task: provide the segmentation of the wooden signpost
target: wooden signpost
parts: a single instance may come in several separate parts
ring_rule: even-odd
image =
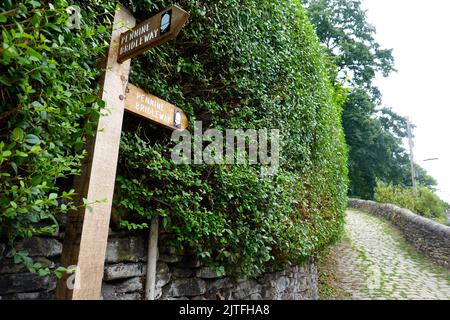
[[[96,136],[87,145],[88,155],[84,161],[80,176],[76,177],[75,186],[78,197],[76,201],[79,206],[78,211],[69,213],[65,233],[61,264],[66,267],[76,266],[76,275],[65,274],[57,283],[56,299],[90,300],[100,299],[110,220],[124,110],[132,112],[171,129],[186,129],[187,119],[183,111],[167,102],[155,97],[128,83],[130,64],[129,59],[149,49],[166,42],[177,35],[186,22],[189,15],[180,8],[172,6],[135,27],[135,18],[123,6],[116,12],[107,60],[106,70],[103,78],[101,98],[106,102],[106,110],[99,119]],[[74,276],[74,281],[69,280]]]

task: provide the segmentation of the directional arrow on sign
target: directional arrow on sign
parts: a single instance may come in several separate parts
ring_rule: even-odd
[[[170,129],[183,130],[188,127],[188,121],[184,112],[179,108],[151,94],[147,93],[143,90],[131,84],[128,84],[125,103],[125,110],[150,120]]]
[[[127,32],[121,34],[119,47],[118,62],[121,63],[126,60],[134,57],[152,48],[162,44],[176,37],[187,21],[189,17],[188,13],[182,9],[176,6],[172,6],[168,8],[137,25],[137,26]]]

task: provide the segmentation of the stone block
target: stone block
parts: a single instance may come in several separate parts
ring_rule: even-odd
[[[206,282],[203,280],[195,278],[189,279],[176,279],[171,283],[166,296],[175,297],[181,297],[185,296],[189,297],[203,295],[206,291]]]
[[[106,258],[106,262],[109,263],[132,262],[146,261],[145,247],[145,243],[143,238],[137,237],[119,237],[115,236],[108,239]]]
[[[214,294],[218,291],[235,287],[235,284],[228,278],[223,278],[212,281],[208,285],[208,292],[210,293],[214,293]]]
[[[167,264],[162,262],[158,262],[157,264],[156,271],[158,273],[169,273],[170,271],[170,270]]]
[[[108,281],[113,280],[129,278],[133,277],[142,276],[146,274],[146,265],[142,263],[120,263],[118,264],[110,265],[105,267],[104,276],[104,280]]]
[[[139,292],[134,292],[132,293],[122,293],[107,297],[103,296],[103,300],[121,300],[126,301],[126,300],[130,301],[141,300],[143,299],[143,295]]]
[[[192,276],[193,272],[191,269],[187,268],[174,268],[172,272],[172,275],[177,278],[187,278]]]
[[[169,273],[157,273],[156,276],[155,287],[160,288],[164,287],[164,286],[170,282],[171,278],[171,274]]]
[[[165,254],[160,254],[158,260],[165,263],[169,263],[171,264],[179,262],[182,260],[182,256],[177,255]]]
[[[0,296],[0,300],[54,300],[55,298],[54,292],[40,291],[42,292],[17,293],[8,295],[5,295],[1,297]]]
[[[219,275],[218,274],[215,270],[214,270],[208,267],[201,267],[203,268],[198,269],[196,273],[196,277],[202,278],[205,279],[215,279],[223,277]]]
[[[159,252],[160,254],[173,255],[183,255],[184,251],[184,250],[176,248],[172,246],[159,246]]]
[[[62,251],[62,243],[53,238],[37,237],[33,237],[31,238],[25,239],[19,242],[16,247],[19,250],[24,250],[28,251],[30,257],[37,257],[37,256],[50,258],[60,256]]]
[[[40,291],[50,291],[56,289],[56,278],[52,276],[40,276],[36,274],[30,273],[25,273],[21,274],[14,274],[0,275],[0,295],[16,293],[22,293]]]
[[[138,276],[127,280],[111,284],[109,283],[104,283],[102,287],[102,295],[104,300],[124,300],[119,298],[122,297],[127,293],[130,293],[144,290],[143,289],[143,285],[141,280]]]
[[[254,293],[250,295],[249,299],[252,300],[261,300],[263,299],[261,294],[259,293]]]

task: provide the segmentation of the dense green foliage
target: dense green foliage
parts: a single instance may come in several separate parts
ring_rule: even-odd
[[[172,245],[189,248],[198,255],[207,258],[219,269],[255,276],[274,264],[296,263],[314,254],[339,235],[342,227],[347,187],[346,151],[340,118],[344,91],[328,79],[328,72],[332,67],[318,42],[305,12],[297,1],[205,1],[185,0],[178,4],[191,13],[190,22],[176,39],[133,60],[130,82],[179,106],[188,114],[191,122],[202,119],[204,128],[272,128],[281,130],[281,156],[279,173],[272,177],[260,176],[260,165],[175,165],[170,159],[170,131],[130,115],[126,115],[119,163],[113,220],[115,227],[134,229],[146,227],[150,218],[160,216],[164,229],[173,235]],[[79,172],[86,138],[91,132],[103,103],[96,98],[98,77],[101,71],[97,63],[101,59],[110,30],[111,4],[97,0],[92,6],[81,2],[82,22],[80,31],[67,29],[67,1],[24,1],[18,3],[6,2],[0,9],[3,46],[0,52],[1,81],[0,219],[1,237],[12,245],[15,240],[44,232],[51,233],[57,226],[56,216],[73,208],[72,178]],[[127,4],[139,19],[144,19],[167,6],[166,1],[135,1]]]
[[[376,29],[367,22],[366,12],[362,8],[361,0],[301,0],[306,6],[311,20],[321,43],[325,46],[330,57],[338,66],[338,72],[332,69],[331,74],[335,81],[343,83],[351,89],[344,107],[343,122],[346,141],[349,148],[349,177],[350,181],[349,194],[354,197],[373,199],[377,179],[390,182],[397,185],[406,186],[411,185],[411,181],[409,165],[409,157],[403,146],[403,140],[406,136],[406,119],[398,115],[390,109],[381,107],[381,92],[372,84],[377,73],[387,76],[394,71],[394,61],[391,50],[385,49],[374,40]],[[437,184],[435,180],[427,175],[424,169],[418,168],[418,180],[424,185],[430,187]]]
[[[12,245],[16,240],[38,234],[52,234],[57,227],[56,215],[65,213],[73,207],[73,191],[70,177],[78,173],[81,161],[85,154],[84,145],[86,137],[91,134],[103,102],[96,97],[99,71],[96,61],[101,57],[110,34],[108,16],[103,13],[111,10],[111,5],[97,1],[97,5],[85,6],[83,27],[79,30],[69,30],[67,23],[70,15],[66,10],[70,3],[62,0],[55,0],[51,4],[46,1],[2,1],[0,8],[1,47],[0,52],[0,238]],[[16,252],[16,262],[25,259],[26,264],[32,263],[22,252]]]
[[[394,60],[392,54],[392,49],[383,49],[380,44],[375,41],[374,37],[376,29],[367,22],[366,14],[361,7],[361,0],[301,0],[307,7],[311,21],[315,27],[316,33],[337,65],[339,73],[337,75],[337,80],[349,83],[353,88],[361,88],[365,90],[376,97],[380,97],[377,88],[372,83],[376,76],[377,72],[381,72],[384,76],[388,76],[394,69]]]
[[[190,21],[176,40],[134,60],[131,82],[174,103],[188,113],[192,124],[194,119],[203,121],[203,128],[276,128],[281,130],[282,148],[279,173],[273,177],[261,177],[259,165],[176,166],[168,160],[170,153],[169,132],[153,128],[144,121],[129,116],[126,126],[128,134],[124,135],[121,154],[116,213],[121,224],[135,229],[143,220],[134,217],[151,218],[157,214],[162,217],[164,229],[175,235],[173,245],[190,247],[201,256],[210,258],[217,267],[252,275],[260,274],[266,267],[274,263],[298,262],[314,254],[336,237],[341,230],[346,199],[346,153],[340,121],[340,103],[343,93],[339,87],[333,87],[327,77],[326,60],[305,13],[300,4],[294,1],[203,1],[191,0],[179,4],[191,13]],[[162,9],[165,2],[157,1],[151,5],[135,0],[136,12],[145,17],[157,9]]]
[[[413,188],[398,187],[391,184],[386,184],[378,181],[375,191],[375,200],[382,203],[391,203],[410,210],[425,217],[433,219],[441,223],[446,224],[447,222],[446,210],[448,209],[448,204],[443,201],[427,187],[419,186],[415,192]]]
[[[407,136],[407,120],[389,109],[384,108],[377,112],[375,105],[368,97],[367,93],[360,89],[354,89],[350,94],[343,113],[346,140],[349,146],[349,160],[350,182],[349,191],[351,195],[367,199],[373,199],[377,179],[401,186],[411,186],[410,160],[409,155],[403,147],[403,141]],[[431,188],[438,184],[433,178],[427,175],[425,170],[416,164],[418,183]]]

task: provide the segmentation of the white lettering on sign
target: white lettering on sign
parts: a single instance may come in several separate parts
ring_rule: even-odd
[[[163,104],[159,102],[144,94],[137,93],[136,98],[137,101],[135,107],[137,111],[143,112],[155,119],[160,119],[158,120],[166,123],[171,126],[173,119],[167,115],[168,111],[163,109],[165,109]]]
[[[159,110],[163,110],[164,107],[162,103],[157,101],[153,99],[147,95],[138,93],[137,96],[137,100],[139,100],[143,102],[152,107],[155,107],[159,109]]]
[[[126,97],[125,110],[157,123],[171,129],[175,129],[182,130],[188,127],[188,121],[184,112],[180,109],[166,101],[153,95],[147,93],[143,90],[131,84],[128,84]]]
[[[125,54],[130,51],[148,42],[149,42],[158,37],[159,28],[151,30],[150,28],[150,24],[146,24],[125,35],[121,40],[120,55]]]

